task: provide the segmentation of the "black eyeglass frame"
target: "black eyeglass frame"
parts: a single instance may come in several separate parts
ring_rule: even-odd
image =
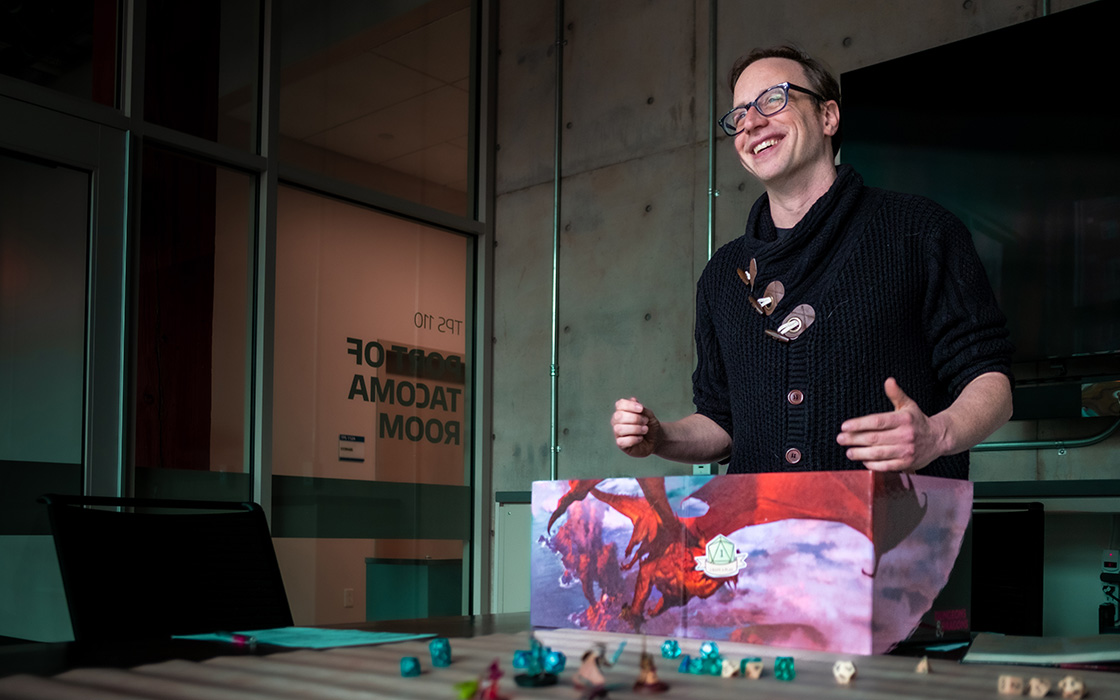
[[[752,106],[763,117],[773,116],[786,108],[789,103],[789,91],[794,90],[811,96],[822,104],[827,101],[823,96],[809,89],[788,82],[784,82],[770,87],[762,91],[752,102],[732,108],[718,120],[718,124],[728,136],[734,136],[742,132],[743,128],[737,129],[726,120],[735,112],[743,110],[744,118]],[[785,98],[781,107],[769,113],[763,112],[758,102],[763,96],[778,88],[782,88]]]

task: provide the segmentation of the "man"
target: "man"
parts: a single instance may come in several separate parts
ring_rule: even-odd
[[[791,470],[869,469],[968,478],[968,450],[1008,420],[1011,413],[1010,346],[1003,320],[967,230],[956,218],[928,199],[868,188],[850,166],[834,166],[840,138],[840,104],[838,83],[818,62],[791,46],[753,51],[737,63],[730,76],[735,107],[719,122],[733,138],[741,164],[767,188],[752,208],[744,235],[716,252],[698,282],[696,332],[698,364],[693,376],[695,414],[664,424],[636,398],[617,400],[611,422],[617,445],[627,454],[694,463],[730,460],[728,473]]]

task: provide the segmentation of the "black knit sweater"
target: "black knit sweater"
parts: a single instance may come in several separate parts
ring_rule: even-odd
[[[865,187],[851,166],[841,166],[834,184],[793,229],[778,236],[765,194],[752,207],[745,235],[721,248],[708,264],[698,283],[696,331],[698,362],[693,378],[696,410],[723,427],[734,440],[728,473],[860,469],[862,464],[849,461],[835,439],[844,419],[893,410],[882,386],[892,376],[928,416],[947,408],[971,380],[992,370],[1010,375],[1011,344],[989,283],[966,227],[953,215],[928,199]],[[816,312],[814,321],[795,339],[784,343],[766,334],[765,329],[777,329],[794,308],[807,303]],[[968,452],[940,458],[920,472],[927,475],[968,478]],[[774,279],[784,284],[785,294],[768,316],[757,313],[750,305]],[[757,268],[753,292],[737,271],[748,271],[753,257]]]

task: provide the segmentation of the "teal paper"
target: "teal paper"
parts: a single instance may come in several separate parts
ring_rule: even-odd
[[[318,649],[347,646],[383,644],[434,637],[434,634],[411,634],[354,630],[301,627],[286,627],[273,629],[215,633],[176,636],[175,638],[236,644],[233,635],[241,635],[253,639],[255,643],[287,647],[310,648]]]

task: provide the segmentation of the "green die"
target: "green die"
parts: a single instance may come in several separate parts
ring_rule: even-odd
[[[796,676],[793,657],[776,657],[774,669],[775,676],[778,680],[787,681],[792,681]]]

